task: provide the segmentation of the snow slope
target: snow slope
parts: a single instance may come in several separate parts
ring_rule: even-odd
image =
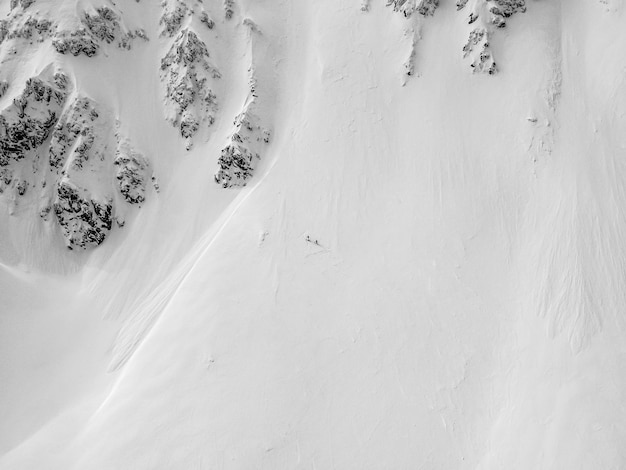
[[[241,0],[234,3],[233,19],[225,19],[222,2],[204,2],[216,27],[201,31],[197,15],[184,20],[199,30],[222,77],[215,85],[219,108],[215,122],[194,135],[192,147],[165,118],[159,59],[171,48],[170,37],[160,35],[161,5],[145,1],[115,4],[129,29],[144,28],[150,41],[134,43],[130,52],[105,45],[96,57],[54,55],[53,49],[37,48],[14,71],[24,79],[53,61],[70,73],[77,90],[111,110],[123,132],[152,164],[160,188],[149,192],[141,208],[123,206],[125,223],[91,251],[67,251],[59,234],[36,218],[35,195],[2,204],[0,286],[0,469],[354,468],[497,469],[617,469],[626,467],[625,295],[626,119],[626,4],[617,0],[532,1],[491,36],[490,47],[499,66],[497,75],[473,73],[461,51],[468,35],[467,10],[458,11],[453,1],[441,1],[433,16],[402,15],[380,1],[336,0]],[[232,122],[255,93],[254,114],[272,136],[245,187],[224,189],[213,180],[222,149],[236,131]]]

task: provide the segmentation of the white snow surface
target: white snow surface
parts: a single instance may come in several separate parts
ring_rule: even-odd
[[[89,251],[68,251],[59,235],[38,218],[34,194],[20,203],[3,198],[0,209],[0,470],[135,469],[626,469],[626,9],[624,0],[533,0],[491,39],[499,71],[495,76],[473,74],[462,57],[468,22],[451,1],[443,0],[432,18],[405,18],[378,0],[235,0],[233,19],[225,20],[221,1],[203,1],[216,26],[209,30],[193,19],[222,75],[217,93],[220,108],[215,124],[197,134],[191,150],[164,117],[159,65],[171,39],[159,36],[159,1],[116,1],[127,28],[144,28],[150,41],[134,43],[130,52],[105,44],[96,57],[58,55],[50,46],[24,46],[6,78],[17,87],[0,100],[3,109],[25,80],[53,62],[71,76],[77,90],[105,106],[119,119],[121,130],[150,161],[161,191],[150,191],[142,208],[125,208],[126,226],[113,230],[103,244]],[[257,81],[256,114],[273,133],[252,178],[244,188],[223,189],[212,180],[220,153],[248,96],[251,67]],[[28,8],[65,18],[94,0],[40,0]],[[415,44],[415,74],[407,78],[403,65]]]

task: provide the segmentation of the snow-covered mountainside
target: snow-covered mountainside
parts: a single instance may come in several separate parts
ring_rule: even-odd
[[[626,469],[626,90],[626,0],[4,0],[0,2],[0,418],[0,470],[49,469],[409,469]]]

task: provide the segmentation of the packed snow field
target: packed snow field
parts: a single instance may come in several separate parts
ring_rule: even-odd
[[[87,0],[1,0],[0,9],[0,139],[0,470],[49,469],[624,469],[626,463],[626,0]]]

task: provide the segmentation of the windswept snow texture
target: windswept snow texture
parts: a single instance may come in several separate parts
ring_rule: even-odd
[[[626,3],[622,0],[311,0],[138,0],[10,0],[0,6],[0,470],[343,469],[577,470],[626,469]]]

